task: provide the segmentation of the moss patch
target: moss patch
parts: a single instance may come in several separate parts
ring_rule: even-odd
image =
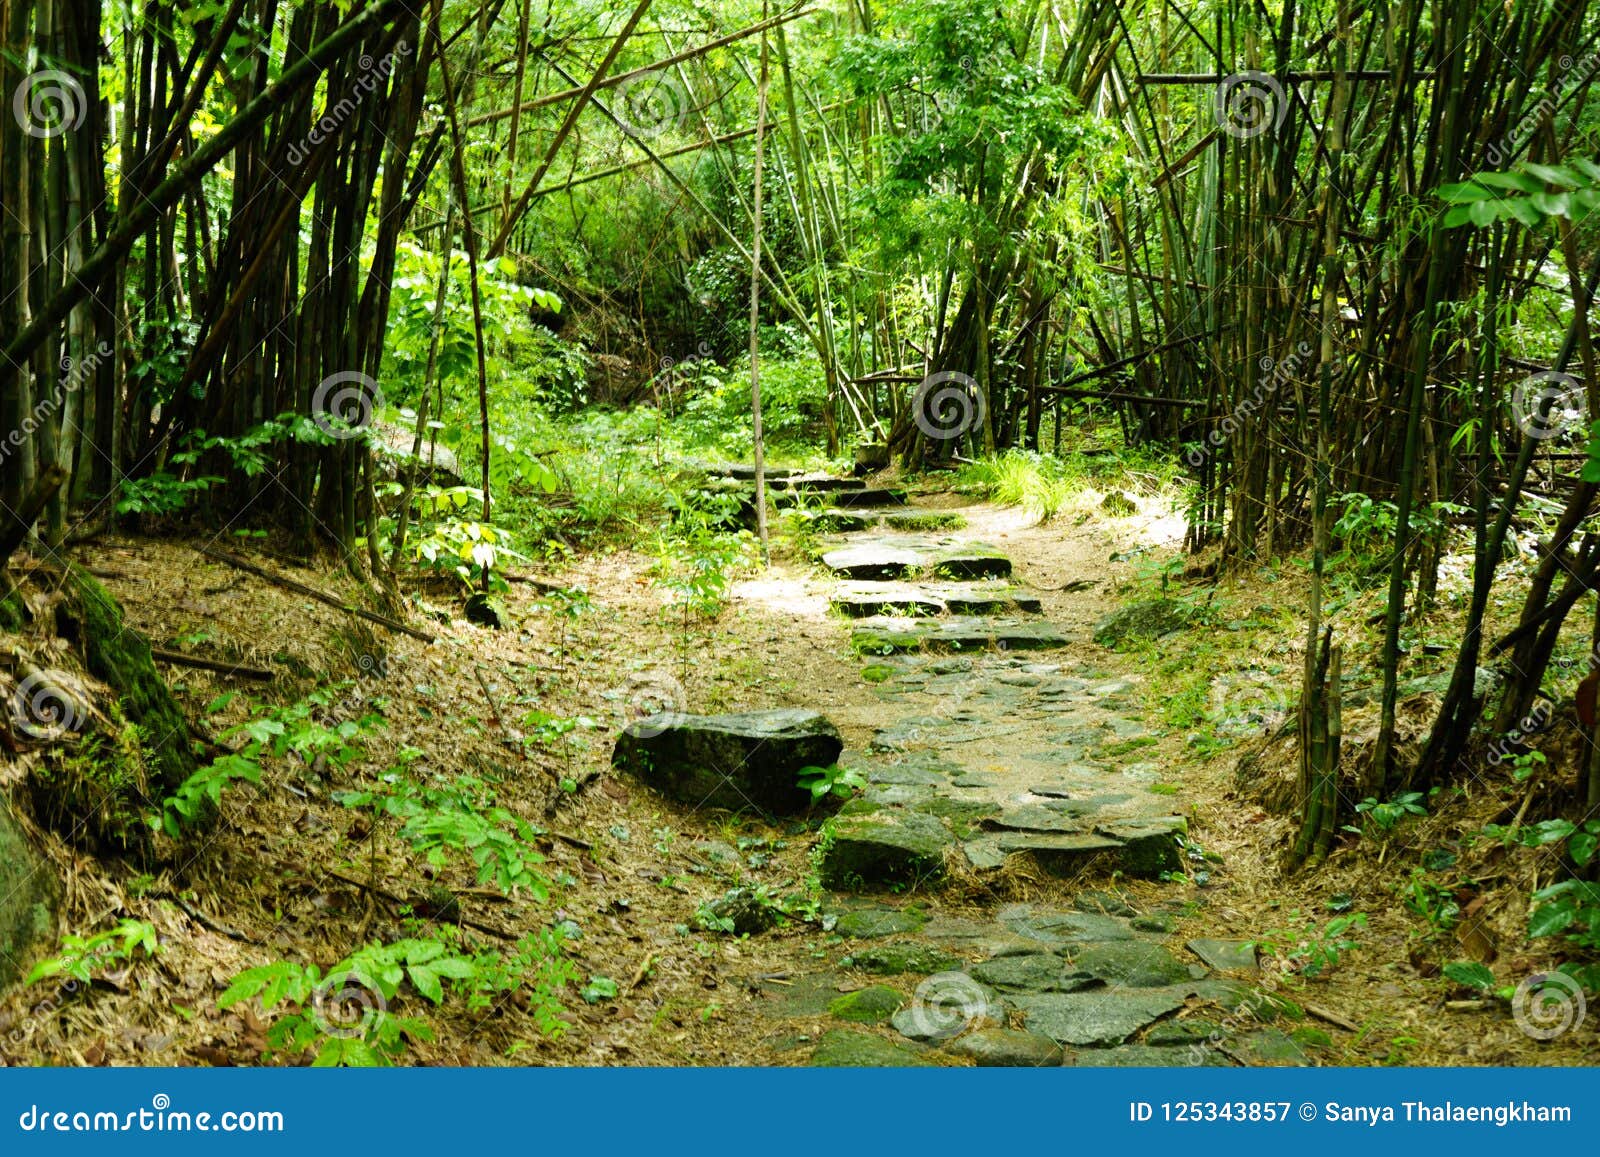
[[[885,985],[875,985],[841,996],[828,1005],[830,1014],[839,1019],[856,1023],[877,1023],[888,1019],[904,1004],[904,997],[899,991]]]
[[[35,812],[41,822],[78,845],[107,852],[139,851],[148,848],[151,833],[144,816],[157,802],[151,797],[146,751],[139,728],[125,720],[114,703],[110,707],[113,731],[89,733],[76,745],[52,749],[30,775],[29,784]]]
[[[77,631],[89,671],[116,690],[124,717],[138,727],[148,756],[148,776],[154,790],[164,796],[170,794],[198,768],[189,744],[187,722],[152,660],[148,644],[139,633],[125,626],[120,608],[99,583],[81,569],[73,566],[68,574],[76,595],[72,601],[79,620],[66,626]]]

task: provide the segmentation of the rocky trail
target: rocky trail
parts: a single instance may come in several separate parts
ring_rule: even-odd
[[[811,494],[827,504],[804,515],[816,529],[834,620],[862,661],[865,698],[841,712],[835,687],[828,716],[799,707],[722,716],[656,716],[632,727],[617,745],[616,763],[690,806],[751,804],[772,815],[799,814],[810,800],[793,786],[800,768],[837,761],[863,775],[867,785],[823,830],[812,857],[825,894],[821,926],[844,941],[838,967],[749,976],[754,1022],[768,1064],[907,1065],[972,1062],[982,1065],[1158,1065],[1310,1063],[1303,1042],[1324,1036],[1258,972],[1254,951],[1238,940],[1208,937],[1196,889],[1163,883],[1168,874],[1203,872],[1207,865],[1186,838],[1184,801],[1161,783],[1163,767],[1138,757],[1156,742],[1138,716],[1137,680],[1116,653],[1094,642],[1070,591],[1047,598],[1016,576],[1025,555],[984,540],[994,508],[952,508],[854,480],[779,476],[777,497]],[[745,888],[734,888],[716,909],[742,931],[764,931],[771,921]],[[845,748],[831,717],[871,736],[862,749]]]

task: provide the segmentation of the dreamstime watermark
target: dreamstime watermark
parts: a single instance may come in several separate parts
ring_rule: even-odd
[[[355,970],[348,970],[325,977],[313,990],[311,1005],[314,1020],[326,1035],[347,1039],[367,1039],[387,1011],[387,1004],[380,986],[365,974]]]
[[[1191,447],[1184,455],[1190,467],[1199,468],[1212,453],[1218,450],[1271,400],[1276,397],[1285,384],[1304,375],[1311,363],[1313,348],[1307,341],[1300,341],[1290,355],[1280,360],[1265,355],[1257,363],[1262,372],[1250,395],[1239,402],[1231,413],[1223,418],[1206,436],[1203,444]]]
[[[360,73],[351,90],[335,104],[328,108],[302,139],[291,144],[286,153],[286,158],[291,165],[297,166],[303,163],[315,148],[332,138],[370,96],[389,80],[397,66],[397,61],[409,57],[412,50],[408,42],[401,40],[393,51],[376,61],[369,55],[363,55],[358,62]]]
[[[70,74],[58,69],[48,69],[35,72],[24,78],[13,93],[12,102],[13,116],[26,135],[41,139],[51,139],[80,128],[87,117],[89,101],[81,83]]]
[[[1535,373],[1522,380],[1513,391],[1512,410],[1516,425],[1529,437],[1538,441],[1550,440],[1587,425],[1587,391],[1583,382],[1571,374],[1552,370]]]
[[[1543,1042],[1552,1041],[1582,1025],[1586,1015],[1586,1003],[1582,987],[1574,978],[1562,972],[1533,974],[1520,982],[1514,992],[1511,1003],[1513,1017],[1520,1031],[1531,1039]]]
[[[617,117],[627,135],[638,139],[655,138],[679,126],[687,115],[690,103],[689,96],[675,78],[665,72],[652,70],[633,76],[617,87]]]
[[[1223,79],[1216,89],[1215,117],[1219,128],[1228,135],[1244,141],[1281,127],[1288,113],[1288,103],[1282,83],[1271,74],[1252,70],[1233,74]]]
[[[687,698],[683,685],[667,672],[658,669],[632,674],[623,687],[607,695],[621,702],[622,727],[631,735],[645,739],[653,738],[678,725],[686,718]]]
[[[1222,674],[1213,680],[1211,686],[1211,716],[1220,731],[1268,735],[1276,733],[1291,717],[1292,711],[1288,692],[1289,681],[1257,669]]]
[[[80,729],[87,716],[87,709],[45,671],[36,671],[23,678],[11,696],[9,707],[13,723],[18,731],[39,742],[53,743]]]
[[[989,1014],[991,1003],[989,995],[980,984],[964,972],[946,971],[929,976],[916,988],[909,1013],[911,1024],[917,1037],[927,1040],[946,1040],[964,1032]]]
[[[982,427],[987,411],[987,399],[980,385],[970,375],[957,371],[939,371],[925,376],[913,395],[911,406],[916,425],[925,436],[934,441],[952,441]]]
[[[1489,144],[1486,150],[1486,158],[1495,167],[1502,167],[1520,150],[1575,92],[1584,86],[1600,69],[1600,52],[1593,52],[1576,60],[1565,54],[1556,62],[1564,75],[1541,96],[1520,118],[1507,135]]]
[[[323,379],[315,389],[312,399],[312,416],[316,425],[333,438],[342,440],[361,436],[372,422],[375,412],[385,405],[382,389],[375,379],[359,371],[340,371]]]
[[[109,343],[103,341],[88,355],[80,359],[63,356],[60,363],[65,375],[59,389],[38,401],[23,419],[19,427],[10,431],[0,443],[0,463],[2,463],[63,406],[68,395],[76,393],[112,355],[113,349]]]

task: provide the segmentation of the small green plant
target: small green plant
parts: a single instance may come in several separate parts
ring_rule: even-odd
[[[1269,932],[1252,942],[1252,946],[1285,963],[1305,977],[1316,977],[1336,968],[1343,957],[1359,945],[1353,933],[1367,927],[1367,915],[1361,912],[1337,915],[1320,927],[1314,917],[1303,917],[1297,909],[1289,913],[1290,926]]]
[[[603,1001],[616,999],[620,994],[620,987],[614,979],[599,975],[591,975],[589,982],[582,990],[581,995],[585,1002],[593,1004]]]
[[[133,960],[141,953],[150,958],[160,951],[154,927],[146,921],[124,917],[114,928],[87,936],[68,934],[62,936],[60,954],[38,962],[26,977],[26,984],[30,986],[44,979],[62,978],[87,985],[96,973],[104,971],[112,965]]]
[[[813,805],[830,796],[847,800],[866,787],[865,777],[857,770],[831,765],[827,767],[807,766],[798,771],[798,786],[810,792]]]
[[[1421,792],[1409,792],[1387,802],[1381,802],[1374,797],[1369,797],[1355,805],[1356,812],[1366,817],[1367,822],[1363,826],[1345,825],[1344,830],[1358,835],[1384,837],[1391,833],[1408,817],[1423,816],[1428,813],[1422,803],[1424,796]]]
[[[545,859],[532,845],[540,833],[532,825],[496,803],[494,794],[480,779],[461,775],[449,784],[421,785],[406,777],[403,766],[422,754],[416,749],[402,750],[402,766],[390,769],[380,781],[362,790],[335,792],[334,798],[348,808],[365,808],[400,821],[398,835],[437,868],[445,867],[453,853],[465,853],[476,866],[478,884],[492,883],[507,894],[525,888],[539,901],[548,897],[549,880],[535,868]]]
[[[185,830],[200,826],[219,807],[223,791],[238,781],[260,784],[262,768],[253,754],[229,754],[221,757],[190,775],[171,796],[164,798],[159,812],[150,816],[151,826],[173,839],[179,839]]]

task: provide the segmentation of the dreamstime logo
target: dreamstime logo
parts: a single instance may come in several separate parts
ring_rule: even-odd
[[[32,738],[44,742],[53,742],[80,728],[85,718],[85,709],[70,694],[48,678],[44,672],[35,672],[24,678],[14,691],[10,704],[12,718],[18,730]]]
[[[980,386],[970,375],[956,371],[939,371],[924,378],[912,398],[912,409],[915,422],[924,435],[935,441],[953,441],[982,426],[986,412],[986,398]]]
[[[387,1011],[386,1001],[380,988],[368,976],[353,970],[329,975],[313,991],[312,1008],[315,1021],[324,1032],[331,1036],[349,1039],[365,1039]]]
[[[935,974],[924,980],[916,989],[910,1014],[918,1036],[934,1040],[948,1039],[966,1030],[986,1014],[990,1002],[983,988],[963,971],[948,971]]]
[[[1580,1026],[1586,1016],[1586,1004],[1581,985],[1570,976],[1560,972],[1534,974],[1519,983],[1512,997],[1512,1013],[1518,1028],[1529,1038],[1539,1041],[1551,1041]]]
[[[347,439],[360,436],[372,422],[374,413],[385,404],[380,385],[371,377],[358,371],[341,371],[324,378],[314,392],[312,400],[312,419],[324,432],[337,439]]]
[[[58,390],[52,391],[38,401],[17,428],[12,429],[0,443],[0,463],[4,460],[28,438],[32,437],[46,420],[60,409],[67,395],[77,392],[112,355],[113,351],[109,343],[103,341],[87,356],[77,359],[64,355],[59,365],[65,375]]]
[[[1514,390],[1512,401],[1513,416],[1519,428],[1530,438],[1541,441],[1555,438],[1584,424],[1587,412],[1586,390],[1582,381],[1572,375],[1555,371],[1544,371],[1525,378]]]
[[[618,118],[627,134],[637,139],[655,138],[677,127],[687,114],[689,103],[688,96],[674,78],[661,71],[648,71],[630,78],[618,87]]]
[[[1287,357],[1280,359],[1262,355],[1258,363],[1261,374],[1249,397],[1245,398],[1207,434],[1203,443],[1191,447],[1185,454],[1186,461],[1192,468],[1199,468],[1210,454],[1225,445],[1234,434],[1288,383],[1296,378],[1305,376],[1310,365],[1313,350],[1309,342],[1301,341]]]
[[[80,128],[87,116],[88,100],[83,88],[77,79],[62,70],[50,69],[36,72],[23,79],[13,94],[13,113],[18,124],[27,135],[42,139],[50,139]]]
[[[365,100],[391,77],[397,66],[397,58],[403,59],[411,54],[411,46],[405,41],[400,41],[393,52],[376,61],[369,55],[360,56],[358,63],[360,72],[349,93],[327,109],[319,120],[313,125],[304,138],[291,144],[286,153],[286,158],[291,165],[297,166],[304,162],[312,150],[329,139],[350,119]]]
[[[634,674],[616,695],[622,700],[623,724],[628,733],[639,738],[653,738],[681,723],[686,716],[687,696],[680,682],[664,671],[656,670]]]
[[[1216,121],[1223,132],[1238,139],[1245,140],[1279,129],[1287,115],[1288,105],[1282,84],[1271,74],[1258,71],[1245,71],[1228,76],[1218,86],[1216,93]]]
[[[1593,52],[1575,61],[1570,55],[1563,55],[1557,62],[1559,68],[1565,75],[1539,98],[1505,137],[1490,143],[1486,150],[1487,160],[1496,168],[1504,167],[1518,150],[1549,120],[1568,99],[1600,70],[1600,52]]]
[[[1235,733],[1272,734],[1282,727],[1291,715],[1286,680],[1272,676],[1263,671],[1248,670],[1220,675],[1211,684],[1211,717],[1220,730]]]

